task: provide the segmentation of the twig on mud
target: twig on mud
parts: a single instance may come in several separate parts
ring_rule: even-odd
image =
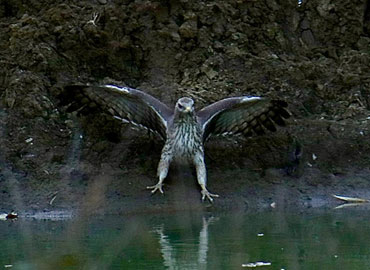
[[[370,200],[366,199],[351,197],[335,195],[331,195],[335,198],[346,202],[355,203],[369,203],[370,201]]]
[[[49,203],[49,205],[52,205],[57,196],[57,194],[60,192],[56,192],[56,194],[55,192],[52,198]]]
[[[363,203],[346,203],[342,204],[338,206],[337,206],[333,209],[339,209],[351,207],[362,206],[366,204]]]
[[[96,24],[99,18],[99,16],[100,14],[96,12],[94,14],[93,12],[92,19],[87,22],[87,24],[91,24],[90,23],[95,26],[97,26]]]

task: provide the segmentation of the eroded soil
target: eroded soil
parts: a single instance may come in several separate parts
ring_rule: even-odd
[[[342,0],[338,1],[305,0],[300,4],[296,1],[104,1],[0,1],[0,99],[0,210],[36,211],[55,209],[84,210],[88,213],[127,213],[183,210],[188,209],[255,209],[270,208],[273,202],[278,209],[292,206],[307,207],[331,207],[337,204],[330,194],[370,198],[370,2]],[[266,136],[246,138],[213,139],[206,146],[209,190],[220,195],[213,205],[201,202],[195,176],[191,168],[173,166],[165,187],[165,195],[151,194],[145,187],[156,183],[156,169],[162,145],[152,138],[98,112],[79,115],[67,111],[60,97],[64,85],[75,82],[114,83],[139,88],[159,98],[170,105],[183,95],[196,99],[198,108],[225,97],[241,95],[261,95],[287,100],[292,116],[287,127]]]

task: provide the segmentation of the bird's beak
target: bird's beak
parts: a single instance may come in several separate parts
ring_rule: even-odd
[[[190,112],[191,111],[191,107],[189,106],[188,105],[185,109],[185,112]]]

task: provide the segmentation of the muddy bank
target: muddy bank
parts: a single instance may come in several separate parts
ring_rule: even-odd
[[[370,167],[370,94],[370,10],[368,1],[302,1],[301,5],[294,1],[148,1],[43,1],[15,1],[0,1],[0,93],[1,97],[0,114],[0,208],[5,210],[84,209],[88,212],[118,212],[167,211],[183,209],[260,209],[276,202],[277,206],[330,207],[336,203],[329,194],[343,194],[370,198]],[[181,96],[192,96],[199,107],[225,97],[240,95],[261,95],[287,100],[292,116],[287,127],[266,136],[247,138],[214,139],[207,144],[206,159],[210,191],[221,195],[212,206],[201,204],[193,170],[174,166],[165,187],[165,196],[151,194],[144,188],[156,182],[156,169],[161,149],[161,143],[96,111],[78,115],[68,112],[60,99],[63,86],[72,82],[114,83],[140,88],[171,105]]]

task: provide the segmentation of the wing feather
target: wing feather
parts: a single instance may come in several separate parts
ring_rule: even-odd
[[[154,97],[139,90],[127,87],[122,87],[111,85],[96,86],[84,85],[71,85],[65,87],[66,92],[78,100],[77,103],[87,104],[91,107],[98,107],[103,111],[110,114],[117,119],[139,126],[159,135],[162,139],[166,140],[166,135],[167,121],[171,118],[173,113],[171,109]]]
[[[276,125],[282,126],[286,125],[284,119],[290,118],[290,113],[286,110],[287,104],[285,101],[277,100],[271,100],[267,98],[255,97],[234,97],[221,100],[210,105],[197,112],[198,120],[203,129],[203,140],[206,140],[210,135],[231,134],[244,134],[245,136],[249,136],[253,133],[260,135],[265,134],[265,130],[276,131]]]

